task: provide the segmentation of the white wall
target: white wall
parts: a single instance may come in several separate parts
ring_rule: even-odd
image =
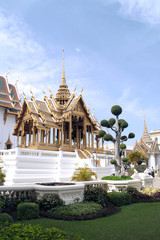
[[[9,134],[10,134],[10,138],[13,145],[12,148],[15,148],[17,143],[17,137],[12,135],[14,127],[14,126],[16,123],[16,116],[14,115],[9,114],[8,113],[6,122],[4,125],[4,115],[5,109],[4,107],[0,107],[0,149],[4,149],[5,143],[8,139]]]

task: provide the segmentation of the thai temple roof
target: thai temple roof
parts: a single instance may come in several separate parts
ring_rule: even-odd
[[[78,96],[75,96],[75,89],[72,94],[70,92],[68,88],[68,86],[66,82],[64,68],[64,50],[63,52],[63,70],[61,83],[57,92],[56,96],[54,97],[51,90],[48,91],[50,91],[50,95],[48,98],[44,90],[43,91],[44,95],[44,99],[43,100],[39,100],[35,98],[33,93],[31,90],[31,100],[27,100],[26,95],[24,98],[22,109],[18,116],[18,119],[14,132],[15,135],[17,131],[22,119],[24,114],[25,114],[25,109],[27,108],[35,123],[39,128],[42,124],[42,126],[51,127],[55,127],[59,128],[59,125],[67,119],[70,115],[74,115],[74,111],[76,112],[78,111],[80,115],[85,113],[85,115],[89,121],[93,124],[94,128],[94,131],[98,133],[99,130],[101,130],[101,127],[94,115],[90,113],[90,109],[86,107],[85,103],[82,96],[82,90]]]
[[[14,114],[16,114],[21,110],[21,106],[20,99],[18,95],[18,92],[16,86],[12,85],[13,84],[8,84],[8,82],[7,77],[0,76],[0,106],[4,107],[9,110],[7,111]]]
[[[145,115],[144,117],[144,129],[142,139],[145,143],[151,143],[152,141],[152,140],[147,130],[145,119]]]
[[[159,152],[160,151],[158,145],[157,141],[156,140],[152,140],[147,130],[145,119],[145,114],[144,116],[144,126],[143,135],[139,142],[136,142],[135,146],[134,147],[133,151],[141,151],[145,153],[147,155],[149,155],[154,152],[155,154],[155,152]]]

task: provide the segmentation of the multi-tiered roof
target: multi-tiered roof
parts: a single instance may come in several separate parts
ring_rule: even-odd
[[[8,111],[8,113],[17,114],[21,109],[21,105],[16,86],[12,85],[13,84],[8,84],[8,79],[1,76],[0,77],[0,105],[1,107],[5,107]]]

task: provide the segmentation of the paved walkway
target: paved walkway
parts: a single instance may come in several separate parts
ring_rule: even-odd
[[[155,187],[159,187],[160,189],[160,177],[155,177],[153,180],[153,186]]]

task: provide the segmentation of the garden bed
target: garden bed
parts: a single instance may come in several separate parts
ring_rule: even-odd
[[[120,208],[119,208],[115,206],[109,202],[108,203],[108,207],[104,208],[103,208],[99,211],[98,212],[86,215],[76,216],[78,215],[70,216],[60,216],[55,214],[47,213],[49,212],[40,211],[40,216],[43,217],[51,218],[59,220],[74,221],[78,221],[89,220],[105,217],[113,215],[119,212],[120,212]]]
[[[70,183],[66,182],[68,183],[64,182],[53,182],[49,183],[36,183],[37,185],[50,186],[63,186],[70,185],[74,185],[77,183]]]

